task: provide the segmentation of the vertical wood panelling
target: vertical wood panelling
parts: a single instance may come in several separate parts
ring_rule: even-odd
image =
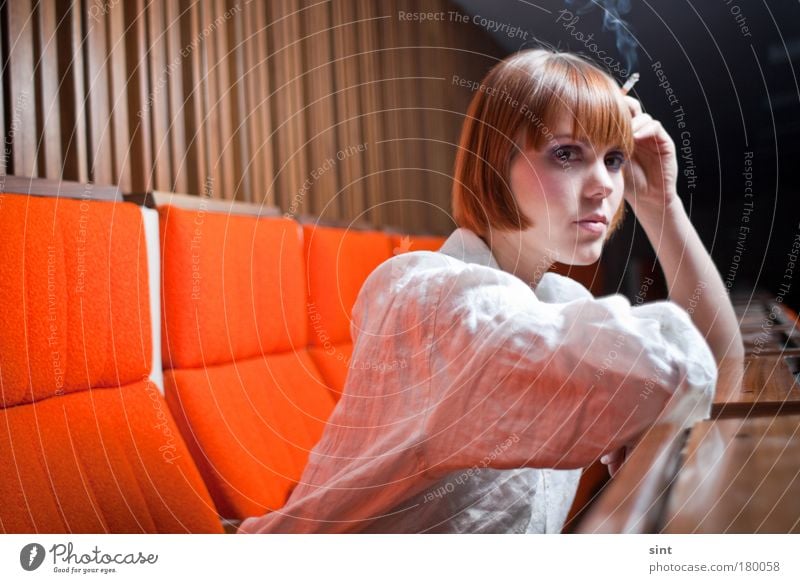
[[[426,232],[428,222],[427,211],[415,202],[420,199],[427,200],[426,145],[424,139],[424,97],[419,88],[420,76],[424,73],[420,57],[419,42],[419,26],[415,23],[397,21],[399,49],[397,55],[400,75],[403,79],[401,83],[401,140],[402,163],[406,177],[406,191],[400,206],[401,228],[407,231],[416,228]],[[419,7],[413,0],[401,0],[397,9],[409,12],[417,12]]]
[[[420,199],[430,203],[430,207],[420,203],[414,210],[425,215],[427,220],[427,231],[440,232],[447,229],[450,222],[447,216],[449,206],[453,149],[447,142],[450,134],[447,124],[446,97],[453,89],[450,85],[450,70],[447,65],[447,55],[451,48],[442,42],[442,28],[447,25],[434,22],[427,22],[418,27],[420,48],[418,61],[422,64],[421,75],[428,78],[419,82],[418,87],[422,94],[421,101],[425,107],[420,117],[423,124],[422,132],[425,139],[426,179],[425,197]],[[442,0],[435,0],[430,9],[439,12],[446,12],[447,7]]]
[[[0,148],[0,190],[3,189],[5,182],[4,176],[11,171],[10,166],[10,159],[12,150],[12,146],[7,139],[6,128],[6,118],[5,95],[6,77],[9,71],[8,60],[8,55],[6,54],[5,41],[7,33],[5,24],[8,20],[7,15],[7,6],[0,4],[0,63],[3,67],[0,71],[0,142],[2,145]]]
[[[275,175],[276,202],[286,210],[301,190],[308,174],[306,157],[302,147],[306,139],[304,115],[305,98],[303,94],[302,63],[299,40],[299,20],[302,14],[297,2],[290,0],[276,0],[269,3],[269,59],[271,75],[273,82],[271,98],[275,137]]]
[[[244,38],[243,10],[239,4],[233,0],[228,0],[226,4],[226,11],[230,16],[228,23],[229,66],[228,70],[230,91],[230,121],[232,130],[231,141],[234,190],[233,197],[238,200],[252,202],[252,183],[250,171],[250,167],[247,162],[250,158],[249,144],[246,126],[249,122],[246,101],[246,71],[245,67],[246,53]]]
[[[7,138],[6,155],[0,158],[0,172],[117,185],[125,192],[159,189],[276,205],[290,215],[317,214],[328,220],[369,222],[376,227],[391,226],[413,232],[446,232],[453,227],[447,215],[455,145],[470,95],[450,83],[451,74],[480,79],[497,50],[487,36],[474,28],[451,22],[423,23],[399,20],[398,12],[455,10],[450,0],[274,0],[269,2],[234,0],[114,0],[17,0],[1,4],[0,40],[5,66],[1,81],[0,134]],[[490,54],[482,58],[456,49],[470,47]]]
[[[209,33],[206,37],[207,51],[209,62],[208,72],[209,82],[209,112],[214,120],[212,124],[212,133],[216,138],[215,146],[216,150],[212,163],[216,165],[219,184],[214,186],[219,187],[218,198],[233,199],[235,192],[231,116],[232,112],[231,93],[229,69],[230,53],[227,40],[227,23],[232,15],[226,11],[224,0],[207,1],[208,12],[207,20]]]
[[[58,23],[58,61],[60,96],[60,112],[63,155],[63,166],[62,175],[64,179],[81,182],[87,182],[89,178],[87,147],[87,126],[85,116],[84,65],[82,51],[82,26],[79,5],[66,0],[56,0],[56,19]]]
[[[359,115],[363,110],[360,101],[358,61],[355,56],[358,50],[356,37],[357,25],[357,11],[353,2],[332,2],[333,45],[335,62],[334,71],[337,82],[336,105],[338,147],[340,152],[353,152],[353,148],[357,148],[364,142]],[[356,151],[337,163],[337,169],[340,174],[340,208],[344,218],[352,220],[358,218],[364,207],[364,175],[363,154]]]
[[[210,179],[207,140],[208,125],[205,116],[205,62],[200,44],[202,7],[198,1],[182,0],[180,4],[181,14],[181,52],[183,67],[182,81],[185,95],[184,108],[184,116],[186,132],[186,145],[185,162],[190,170],[188,177],[188,192],[205,195],[206,182]]]
[[[128,72],[127,89],[129,109],[128,114],[131,135],[129,156],[133,190],[138,191],[152,190],[155,186],[153,182],[152,149],[149,118],[146,112],[147,108],[148,88],[146,21],[144,0],[125,0],[125,22],[126,64]]]
[[[268,193],[274,176],[273,149],[272,130],[273,126],[270,114],[270,93],[272,84],[268,72],[268,50],[267,45],[268,29],[265,4],[261,2],[252,2],[244,6],[247,46],[247,77],[248,81],[247,106],[251,116],[247,123],[248,137],[252,159],[250,163],[253,179],[253,202],[274,205],[274,191]]]
[[[384,196],[384,167],[383,150],[378,143],[385,133],[381,111],[381,100],[379,36],[380,19],[379,6],[369,0],[359,0],[357,13],[360,21],[358,28],[359,50],[361,54],[359,60],[362,75],[360,91],[362,108],[361,115],[364,138],[367,148],[364,153],[365,171],[366,175],[364,180],[366,217],[376,226],[384,224],[384,208],[381,203]]]
[[[127,80],[124,7],[117,3],[108,6],[105,14],[107,47],[109,74],[109,108],[110,114],[109,129],[111,136],[110,158],[114,182],[124,191],[132,191],[130,148],[129,112],[127,94]]]
[[[61,175],[62,157],[60,127],[60,109],[58,97],[58,66],[55,5],[51,2],[37,4],[34,15],[36,33],[34,75],[37,86],[36,97],[36,133],[39,177],[58,179]]]
[[[101,184],[113,184],[112,160],[109,155],[112,137],[109,125],[109,89],[106,26],[104,18],[92,9],[86,9],[81,13],[85,35],[84,48],[85,64],[85,79],[87,122],[87,161],[89,165],[89,177],[91,181]]]
[[[200,54],[202,65],[201,77],[199,83],[203,93],[203,116],[200,123],[206,139],[207,181],[203,187],[206,193],[216,198],[225,198],[221,182],[222,177],[220,115],[218,86],[216,82],[216,56],[215,43],[210,37],[215,33],[214,24],[214,5],[204,0],[198,0],[197,5],[199,17],[200,27],[195,38],[197,45],[196,51]]]
[[[168,148],[170,164],[172,171],[169,190],[176,192],[188,192],[188,176],[190,169],[186,162],[186,144],[183,79],[182,68],[190,66],[188,62],[184,62],[181,41],[181,18],[186,16],[177,2],[165,2],[165,48],[169,74],[167,83],[168,99],[168,136],[169,144]]]
[[[287,212],[297,215],[302,202],[306,201],[305,210],[325,219],[338,220],[343,219],[336,198],[339,187],[337,167],[337,127],[335,84],[331,51],[332,35],[329,3],[323,3],[310,8],[303,19],[304,27],[305,83],[308,106],[306,112],[308,140],[307,150],[311,174],[296,201],[291,201]]]
[[[399,44],[399,33],[396,18],[398,8],[397,0],[388,0],[384,6],[384,14],[390,17],[380,21],[380,31],[383,48],[380,61],[383,80],[381,84],[382,92],[383,123],[384,133],[382,146],[384,163],[385,189],[383,194],[387,215],[393,218],[392,223],[402,227],[401,216],[403,205],[399,200],[406,197],[408,190],[407,172],[402,169],[404,162],[404,144],[400,139],[405,114],[399,109],[402,104],[401,95],[404,82],[400,80],[402,51],[397,48]]]
[[[7,30],[3,31],[7,37],[9,50],[8,85],[9,100],[7,104],[9,117],[8,126],[13,133],[10,162],[10,171],[15,174],[33,176],[38,176],[36,132],[32,131],[36,127],[34,81],[32,74],[34,63],[34,23],[31,0],[19,0],[5,4]]]
[[[168,84],[172,75],[168,67],[166,44],[166,34],[164,4],[156,0],[145,5],[145,23],[147,43],[146,53],[148,77],[149,81],[144,110],[145,116],[150,121],[151,149],[154,185],[157,190],[168,190],[171,186],[171,170],[168,133],[169,121],[169,99]]]

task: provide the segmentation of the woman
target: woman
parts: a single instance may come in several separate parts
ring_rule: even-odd
[[[652,119],[603,72],[576,56],[532,49],[515,55],[493,67],[471,102],[464,127],[454,175],[453,204],[458,228],[438,253],[414,252],[391,258],[368,277],[353,310],[354,353],[345,391],[321,440],[312,452],[302,479],[283,508],[243,523],[242,532],[560,532],[573,499],[581,470],[602,456],[613,472],[622,460],[621,452],[659,418],[688,425],[708,415],[717,374],[715,359],[743,351],[736,320],[718,273],[689,220],[676,192],[677,165],[674,145],[659,123]],[[598,260],[603,244],[622,218],[625,196],[657,251],[673,300],[632,307],[621,295],[596,299],[579,283],[547,271],[554,261],[581,266]],[[693,322],[682,308],[694,300]],[[627,189],[622,169],[629,167]]]

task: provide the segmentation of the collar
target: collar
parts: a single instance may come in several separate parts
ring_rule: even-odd
[[[490,248],[486,244],[476,233],[466,228],[458,228],[449,236],[439,251],[444,254],[467,263],[477,264],[500,270],[500,267],[493,255]]]
[[[482,238],[472,231],[466,228],[457,228],[447,239],[439,251],[444,254],[466,263],[481,265],[503,271],[491,251]],[[548,303],[565,302],[575,299],[592,298],[592,294],[582,285],[573,279],[548,271],[541,278],[536,288],[530,288],[540,300]]]

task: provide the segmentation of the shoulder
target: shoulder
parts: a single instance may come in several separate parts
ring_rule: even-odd
[[[387,260],[377,267],[366,280],[356,303],[359,309],[366,308],[362,304],[369,303],[371,307],[396,308],[422,302],[429,308],[445,308],[451,304],[467,305],[472,301],[477,309],[493,302],[506,304],[510,301],[521,304],[536,300],[532,290],[517,277],[489,266],[467,262],[440,252],[416,251],[398,255]]]
[[[440,252],[422,251],[414,251],[395,256],[385,261],[376,268],[367,279],[363,287],[378,287],[390,293],[397,293],[412,288],[424,287],[429,288],[441,285],[458,283],[462,285],[503,285],[527,287],[521,280],[505,272],[488,266],[467,262]]]

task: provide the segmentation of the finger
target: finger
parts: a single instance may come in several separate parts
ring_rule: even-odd
[[[621,460],[624,451],[620,448],[602,456],[600,459],[601,463],[608,465],[615,463]]]
[[[631,114],[634,118],[638,115],[642,114],[643,110],[640,101],[628,95],[626,95],[622,98],[626,101],[625,102],[628,107]]]
[[[639,140],[655,136],[663,130],[660,121],[651,119],[633,131],[633,135],[634,139]]]
[[[653,121],[653,119],[650,115],[646,114],[640,114],[632,119],[631,126],[634,134],[641,128],[649,123]]]

